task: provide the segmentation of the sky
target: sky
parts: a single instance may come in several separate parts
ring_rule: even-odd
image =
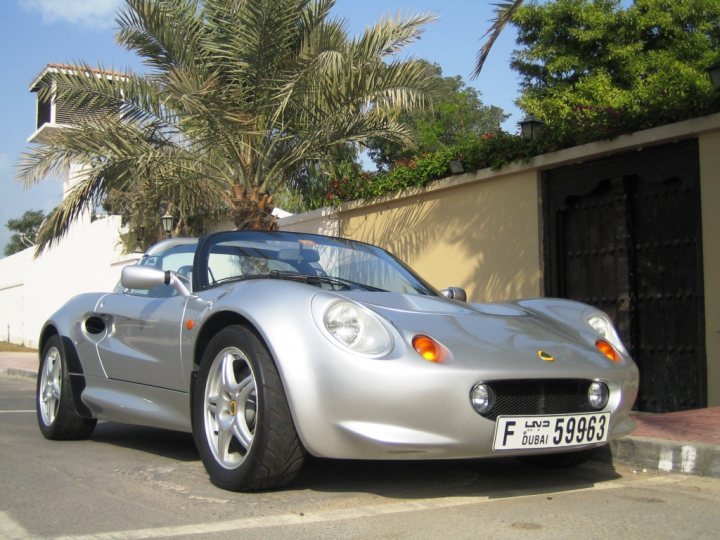
[[[143,67],[139,57],[115,43],[115,13],[123,0],[1,0],[3,9],[0,24],[0,256],[12,233],[5,226],[9,219],[18,218],[27,210],[41,210],[48,212],[60,202],[62,194],[62,181],[58,178],[47,178],[28,188],[16,179],[16,169],[22,153],[29,147],[26,139],[34,132],[35,110],[35,94],[29,93],[29,85],[45,66],[50,63],[73,64],[82,61],[94,66],[109,69],[142,71]],[[515,36],[512,28],[508,27],[496,43],[478,79],[470,80],[482,36],[488,28],[496,0],[337,0],[333,13],[337,17],[346,19],[351,35],[356,35],[385,16],[432,13],[439,19],[426,27],[421,39],[406,50],[407,54],[440,64],[444,76],[461,75],[468,86],[473,86],[479,91],[484,104],[501,107],[511,117],[502,125],[506,131],[515,132],[522,115],[513,102],[518,96],[518,80],[509,67]]]

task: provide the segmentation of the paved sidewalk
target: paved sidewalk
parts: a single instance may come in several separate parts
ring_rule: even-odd
[[[714,407],[680,412],[659,414],[647,413],[632,413],[637,426],[632,435],[611,442],[612,462],[624,463],[634,467],[720,478],[720,407]]]
[[[0,352],[0,375],[22,376],[27,377],[36,378],[38,367],[38,353],[16,352]]]
[[[597,452],[595,459],[620,463],[641,469],[675,472],[720,478],[720,407],[671,413],[659,414],[637,412],[632,414],[637,426],[631,435],[612,442],[609,453],[606,448]],[[38,363],[38,353],[0,353],[0,375],[36,378]]]

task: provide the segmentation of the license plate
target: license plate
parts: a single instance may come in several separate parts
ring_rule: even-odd
[[[510,450],[563,447],[569,447],[586,444],[606,442],[607,440],[610,412],[601,413],[543,416],[501,416],[497,418],[493,447],[494,450]]]

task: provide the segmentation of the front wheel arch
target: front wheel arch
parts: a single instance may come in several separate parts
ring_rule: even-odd
[[[206,349],[212,339],[222,330],[227,327],[235,324],[245,326],[255,332],[264,343],[264,341],[255,328],[248,319],[235,312],[229,311],[223,311],[215,314],[203,323],[195,343],[193,362],[193,371],[197,371]]]
[[[190,376],[189,401],[191,425],[193,425],[194,419],[194,396],[200,364],[207,348],[212,340],[219,332],[232,325],[240,325],[246,327],[253,332],[268,350],[267,344],[255,327],[251,324],[249,320],[236,312],[228,311],[224,311],[215,314],[203,324],[195,341],[192,370]]]

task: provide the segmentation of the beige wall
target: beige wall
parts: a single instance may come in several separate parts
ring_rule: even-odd
[[[500,175],[477,182],[476,175],[465,175],[463,184],[443,189],[434,189],[401,199],[388,200],[368,208],[360,207],[341,213],[340,229],[343,236],[368,242],[384,247],[399,257],[437,288],[460,286],[467,290],[469,300],[477,302],[506,300],[522,297],[535,297],[541,294],[539,249],[538,184],[536,170],[525,170],[515,174]]]
[[[374,201],[344,204],[326,215],[318,211],[280,221],[281,229],[318,232],[337,230],[336,234],[380,245],[397,255],[437,288],[460,286],[466,288],[471,301],[480,302],[539,296],[543,295],[541,248],[540,192],[538,177],[542,170],[599,158],[621,152],[691,137],[699,138],[702,211],[708,402],[709,406],[720,406],[720,210],[720,113],[538,156],[527,163],[508,166],[499,171],[484,170],[440,180],[423,189],[409,190]]]
[[[702,134],[699,139],[701,199],[704,275],[704,291],[708,388],[708,405],[713,406],[720,406],[720,208],[720,130]]]

